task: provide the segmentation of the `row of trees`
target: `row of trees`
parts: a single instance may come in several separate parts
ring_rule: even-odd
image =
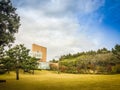
[[[106,48],[100,49],[96,51],[80,52],[82,53],[72,54],[74,55],[70,54],[61,56],[60,60],[59,61],[59,68],[61,72],[77,73],[120,73],[120,45],[116,45],[111,51],[107,50]]]
[[[98,49],[97,51],[93,51],[93,50],[86,52],[79,52],[76,54],[71,54],[69,53],[68,55],[64,55],[60,57],[60,60],[66,59],[70,59],[78,57],[84,55],[92,55],[101,54],[110,53],[110,51],[105,48],[101,48],[103,49]]]

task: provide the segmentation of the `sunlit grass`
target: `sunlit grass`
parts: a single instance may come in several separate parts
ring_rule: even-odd
[[[11,74],[0,75],[0,79],[5,79],[8,81],[5,83],[0,83],[0,90],[119,90],[120,88],[120,76],[119,74],[113,75],[97,75],[81,74],[68,74],[60,73],[62,74],[57,74],[57,72],[47,71],[35,71],[35,75],[29,74],[25,74],[21,73],[20,76],[20,80],[15,80],[15,73],[13,72],[9,73]]]

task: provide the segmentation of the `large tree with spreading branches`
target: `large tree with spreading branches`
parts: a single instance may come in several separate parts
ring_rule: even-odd
[[[4,50],[5,47],[9,47],[11,43],[13,43],[15,39],[14,34],[17,33],[20,25],[20,18],[16,12],[16,8],[14,8],[10,0],[0,0],[0,52],[1,50],[0,55],[1,55]]]

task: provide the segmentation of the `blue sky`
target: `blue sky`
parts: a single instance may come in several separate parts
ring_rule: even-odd
[[[120,44],[120,0],[12,0],[13,5],[17,8],[17,13],[20,15],[21,19],[21,26],[19,31],[16,35],[16,44],[24,43],[26,47],[31,48],[31,44],[34,43],[47,47],[48,55],[48,60],[55,58],[57,58],[62,55],[64,54],[82,52],[80,51],[96,50],[105,47],[109,49],[113,48],[115,44]]]

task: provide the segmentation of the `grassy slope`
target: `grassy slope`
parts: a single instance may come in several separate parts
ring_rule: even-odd
[[[8,75],[9,74],[4,75],[0,75],[0,79],[5,79],[8,81],[5,83],[0,83],[0,90],[119,90],[120,88],[120,76],[119,74],[115,75],[95,75],[79,74],[58,74],[54,72],[46,71],[37,71],[36,70],[35,75],[25,74],[20,74],[20,80],[15,80],[15,74],[13,72]]]

